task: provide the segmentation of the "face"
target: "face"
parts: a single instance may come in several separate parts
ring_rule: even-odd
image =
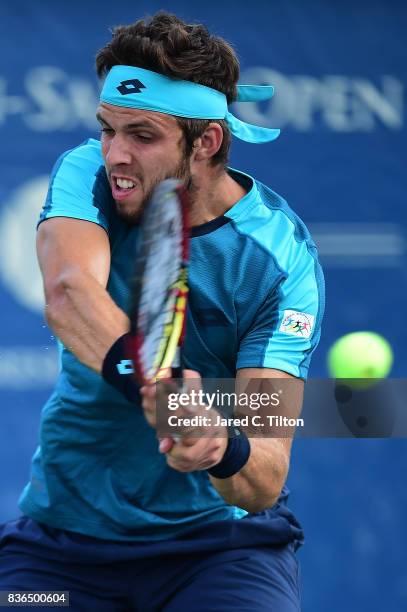
[[[190,164],[184,153],[182,132],[173,116],[160,113],[116,106],[101,103],[98,109],[97,117],[102,127],[102,150],[108,178],[119,215],[129,223],[136,223],[155,186],[166,178],[180,178],[186,182],[190,181]]]

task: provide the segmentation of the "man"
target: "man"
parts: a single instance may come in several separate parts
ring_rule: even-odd
[[[182,437],[175,445],[167,438],[158,443],[154,408],[155,388],[124,384],[115,367],[123,355],[124,339],[129,332],[129,281],[136,248],[140,215],[154,187],[166,177],[179,177],[187,186],[190,195],[191,247],[189,308],[183,358],[186,377],[289,380],[300,389],[319,338],[323,306],[322,279],[313,244],[305,227],[279,196],[244,173],[225,168],[232,134],[252,143],[272,141],[279,131],[243,124],[226,109],[234,99],[261,100],[271,96],[271,88],[237,88],[239,65],[233,50],[224,40],[211,36],[202,25],[190,25],[162,11],[151,19],[115,29],[112,41],[97,54],[97,74],[105,78],[97,115],[102,130],[101,143],[92,139],[63,155],[55,166],[38,231],[38,256],[44,280],[47,320],[62,343],[61,372],[54,392],[43,411],[40,445],[33,459],[31,480],[19,501],[24,517],[3,527],[0,551],[0,589],[66,590],[71,593],[71,607],[76,610],[99,610],[290,611],[299,609],[297,565],[294,553],[302,539],[301,529],[285,504],[291,438],[228,438],[225,426],[213,427],[208,436]],[[307,318],[307,330],[291,324],[293,317]]]

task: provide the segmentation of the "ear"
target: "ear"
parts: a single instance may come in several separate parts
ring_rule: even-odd
[[[215,155],[221,146],[223,139],[223,130],[219,123],[214,122],[209,124],[202,136],[195,141],[193,155],[193,161],[207,161]]]

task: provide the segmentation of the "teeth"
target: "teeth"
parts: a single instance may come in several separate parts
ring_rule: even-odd
[[[132,181],[124,179],[118,178],[116,180],[118,187],[125,189],[133,188],[134,187],[134,183]]]

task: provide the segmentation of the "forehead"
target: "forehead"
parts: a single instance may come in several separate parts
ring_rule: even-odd
[[[112,126],[119,127],[130,125],[142,125],[154,127],[167,130],[180,130],[176,118],[172,115],[140,109],[123,107],[113,105],[102,102],[97,109],[97,116],[104,120]]]

